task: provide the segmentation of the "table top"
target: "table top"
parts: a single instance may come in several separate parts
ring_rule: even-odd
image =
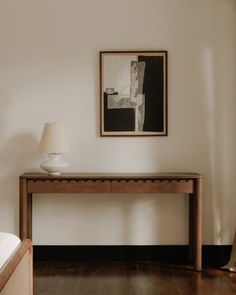
[[[197,173],[189,172],[181,173],[183,172],[165,173],[64,173],[60,175],[54,176],[46,174],[48,173],[28,172],[30,173],[25,173],[21,175],[20,174],[20,178],[29,179],[56,179],[60,180],[65,179],[109,179],[107,180],[114,179],[198,179],[202,177],[201,175]]]

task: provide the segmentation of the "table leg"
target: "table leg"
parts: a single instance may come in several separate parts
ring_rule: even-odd
[[[28,238],[32,240],[32,194],[28,193],[27,192],[27,183],[26,179],[20,179],[20,192],[19,213],[20,217],[19,226],[20,237],[22,240]]]
[[[200,178],[195,180],[195,188],[194,209],[194,269],[198,271],[201,271],[202,267],[202,178]]]
[[[26,180],[21,178],[20,181],[20,187],[19,191],[20,191],[19,210],[19,214],[20,218],[19,223],[19,227],[20,237],[22,240],[28,238],[27,225],[28,221],[27,219],[28,215],[28,211],[27,192],[27,184]]]
[[[189,263],[193,263],[194,253],[194,194],[189,194]]]
[[[32,195],[31,193],[27,193],[27,205],[28,203],[27,210],[27,217],[28,215],[27,222],[27,236],[31,241],[32,239]]]

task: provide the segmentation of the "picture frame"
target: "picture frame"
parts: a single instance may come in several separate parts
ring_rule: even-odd
[[[165,49],[160,51],[100,51],[100,136],[168,136],[167,103],[167,63],[168,53]]]

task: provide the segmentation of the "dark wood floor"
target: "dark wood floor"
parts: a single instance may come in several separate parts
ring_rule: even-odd
[[[188,294],[195,295],[229,295],[236,294],[236,273],[231,273],[218,269],[206,268],[201,272],[196,272],[178,267],[174,267],[162,266],[157,263],[143,262],[134,263],[116,262],[106,262],[102,263],[94,262],[83,263],[77,262],[35,262],[34,267],[34,295],[96,295],[173,295],[184,295]]]

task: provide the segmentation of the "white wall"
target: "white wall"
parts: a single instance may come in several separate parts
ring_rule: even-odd
[[[36,170],[42,158],[37,152],[37,145],[45,121],[57,121],[65,124],[69,134],[72,152],[64,157],[71,163],[70,171],[89,172],[121,172],[190,171],[202,173],[204,177],[204,223],[203,236],[205,244],[228,244],[232,242],[236,221],[235,207],[236,203],[235,181],[236,177],[236,137],[235,133],[236,119],[236,0],[101,0],[97,1],[81,0],[0,0],[0,194],[0,230],[18,233],[18,177],[22,172]],[[135,195],[35,195],[34,200],[33,240],[36,244],[187,244],[187,223],[188,201],[184,196],[164,195],[158,197],[154,195],[139,196]],[[99,138],[99,50],[153,50],[166,49],[169,53],[168,77],[169,81],[169,137],[139,138]]]

